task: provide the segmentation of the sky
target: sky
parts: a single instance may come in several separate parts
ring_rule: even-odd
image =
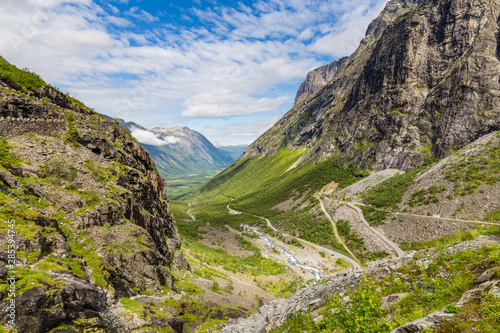
[[[253,1],[209,0],[160,1],[142,0],[0,0],[0,55],[14,65],[36,72],[48,83],[80,100],[100,113],[138,123],[147,128],[156,127],[187,126],[203,134],[211,141],[226,145],[249,144],[278,120],[292,107],[296,92],[308,71],[350,54],[356,49],[369,24],[381,11],[387,0],[260,0]]]

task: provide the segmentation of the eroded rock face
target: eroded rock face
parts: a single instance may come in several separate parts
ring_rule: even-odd
[[[19,273],[17,278],[28,283],[19,282],[16,298],[18,332],[43,332],[81,318],[85,328],[108,328],[111,320],[102,315],[107,307],[113,306],[122,297],[128,297],[142,293],[163,294],[165,290],[175,290],[172,269],[190,269],[180,250],[180,237],[167,200],[165,181],[159,174],[150,155],[126,132],[116,123],[111,123],[48,85],[29,91],[0,76],[0,119],[23,123],[19,118],[30,118],[29,123],[38,124],[43,120],[48,124],[56,123],[49,119],[56,119],[61,132],[50,135],[44,132],[12,132],[7,135],[9,145],[6,149],[10,157],[10,162],[0,161],[0,190],[13,198],[13,202],[4,208],[16,221],[16,245]],[[0,277],[8,277],[6,256],[7,242],[0,242]],[[0,308],[0,323],[6,323],[6,310],[3,304]],[[10,299],[6,291],[0,293],[0,300]],[[166,321],[154,325],[164,327],[170,324]],[[16,194],[9,195],[14,187]]]
[[[384,11],[370,27],[369,32],[358,49],[343,64],[336,75],[313,97],[296,106],[248,149],[245,156],[273,154],[282,144],[291,150],[303,145],[312,148],[303,159],[316,160],[326,157],[333,158],[337,165],[379,169],[394,168],[406,170],[419,166],[432,156],[442,158],[482,136],[500,128],[498,73],[500,69],[498,50],[498,27],[499,1],[426,0],[422,2],[390,1]]]
[[[343,63],[348,57],[344,57],[331,63],[320,67],[311,71],[307,74],[306,79],[301,85],[298,90],[295,98],[294,105],[299,103],[314,93],[319,90],[324,86],[337,74]]]
[[[55,278],[58,283],[57,285],[36,287],[25,292],[16,299],[17,316],[16,321],[17,328],[19,332],[30,332],[37,333],[45,332],[56,324],[68,319],[72,319],[78,316],[86,315],[93,317],[105,307],[106,297],[104,293],[87,281],[73,276],[58,275]],[[7,306],[7,302],[2,302],[0,313],[2,322],[8,322],[3,308]]]

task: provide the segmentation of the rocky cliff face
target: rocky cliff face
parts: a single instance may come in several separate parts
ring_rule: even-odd
[[[307,74],[306,79],[301,85],[298,90],[295,98],[294,105],[298,104],[303,100],[322,88],[329,81],[337,74],[344,61],[348,58],[344,57],[340,59],[326,65],[320,67],[311,71]]]
[[[330,157],[340,166],[352,166],[377,169],[394,168],[407,170],[420,165],[430,157],[444,157],[483,135],[500,128],[498,72],[500,68],[498,45],[498,29],[499,1],[426,0],[422,1],[390,1],[377,19],[370,25],[366,37],[356,51],[346,60],[330,82],[310,98],[297,105],[247,150],[245,156],[273,154],[281,147],[292,149],[302,146],[312,148],[302,159],[313,160]]]
[[[94,323],[92,327],[108,327],[110,319],[102,316],[103,311],[122,297],[129,297],[140,294],[161,294],[166,290],[175,289],[172,271],[190,268],[180,250],[181,243],[175,220],[170,211],[166,193],[165,181],[159,174],[150,155],[125,131],[115,122],[111,122],[42,82],[35,86],[17,83],[5,76],[0,76],[0,122],[18,122],[19,126],[0,140],[0,217],[3,221],[14,220],[15,224],[12,228],[16,235],[16,275],[8,270],[7,241],[9,230],[5,222],[0,226],[0,268],[2,288],[0,292],[0,317],[2,325],[8,321],[6,303],[11,298],[5,287],[7,277],[16,276],[17,329],[21,332],[44,332],[59,325],[88,320]],[[14,72],[21,82],[32,74],[17,70],[0,59],[4,71],[8,74]],[[26,124],[58,124],[52,134],[48,125],[41,132]]]

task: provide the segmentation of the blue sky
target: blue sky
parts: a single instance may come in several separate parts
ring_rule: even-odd
[[[196,0],[174,1],[130,0],[1,0],[0,8],[0,55],[19,67],[28,68],[38,73],[48,82],[78,98],[98,112],[132,121],[146,127],[169,126],[187,126],[222,144],[251,143],[291,108],[297,89],[308,71],[353,52],[362,38],[369,23],[382,9],[387,0],[270,0],[264,1]]]

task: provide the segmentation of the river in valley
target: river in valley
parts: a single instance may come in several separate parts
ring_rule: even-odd
[[[256,230],[253,230],[254,234],[255,233],[265,241],[268,248],[271,248],[275,249],[288,257],[288,261],[291,265],[309,270],[314,276],[317,281],[322,279],[321,278],[320,271],[316,268],[304,265],[298,262],[298,261],[293,254],[292,254],[282,247],[275,244],[275,243],[262,233]]]

